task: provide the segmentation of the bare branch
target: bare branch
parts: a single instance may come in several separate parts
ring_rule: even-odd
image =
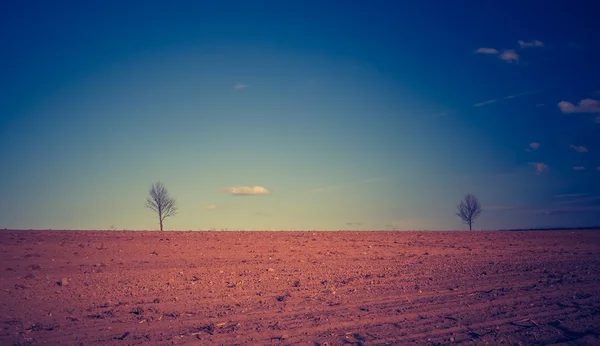
[[[161,182],[153,184],[149,192],[149,196],[146,201],[145,206],[158,214],[160,229],[162,232],[163,228],[163,222],[165,218],[176,215],[177,211],[175,200],[169,197],[167,190]]]

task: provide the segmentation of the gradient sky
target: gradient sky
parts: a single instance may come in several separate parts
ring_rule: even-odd
[[[0,227],[56,229],[157,229],[156,215],[143,206],[152,182],[162,181],[179,205],[179,214],[165,221],[165,229],[318,229],[468,229],[455,214],[457,204],[466,193],[474,193],[485,208],[474,229],[600,225],[600,22],[592,1],[394,1],[289,1],[4,1],[0,7],[0,160]]]

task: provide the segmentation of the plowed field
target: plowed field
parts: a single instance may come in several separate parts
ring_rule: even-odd
[[[292,344],[311,345],[504,344],[543,345],[555,343],[600,345],[600,231],[465,232],[174,232],[0,231],[0,344],[131,345],[135,344],[278,345]]]

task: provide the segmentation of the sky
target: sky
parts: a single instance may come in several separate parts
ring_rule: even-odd
[[[161,181],[178,204],[178,215],[165,220],[166,230],[384,230],[468,230],[456,214],[456,206],[467,193],[475,194],[484,209],[473,229],[600,226],[600,21],[596,20],[600,6],[591,1],[294,1],[106,1],[98,2],[70,1],[4,1],[0,6],[0,192],[0,229],[158,229],[157,216],[144,206],[151,184]]]

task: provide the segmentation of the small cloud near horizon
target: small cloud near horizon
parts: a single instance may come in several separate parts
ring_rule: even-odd
[[[585,170],[585,167],[583,166],[574,166],[573,169],[574,170],[578,171],[583,170]]]
[[[210,211],[213,210],[217,209],[217,206],[215,205],[207,205],[205,208],[205,209]]]
[[[544,163],[538,162],[533,162],[528,164],[534,167],[535,167],[537,174],[541,174],[548,169],[548,165]]]
[[[234,85],[234,89],[237,90],[244,89],[248,87],[248,85],[242,82],[238,82]]]
[[[564,100],[558,103],[558,108],[564,113],[600,113],[600,101],[593,99],[583,99],[576,105],[570,102]]]
[[[540,143],[536,142],[531,142],[529,145],[529,149],[528,147],[527,151],[534,151],[538,149],[539,149],[540,145]]]
[[[221,191],[225,193],[229,193],[233,195],[242,196],[262,195],[266,195],[271,192],[266,188],[261,186],[243,186],[241,187],[232,187],[222,188]]]
[[[573,144],[572,144],[568,146],[577,152],[581,153],[588,152],[588,149],[586,147],[582,146],[577,146]]]
[[[540,47],[544,47],[544,43],[538,40],[527,41],[519,40],[518,42],[521,48],[529,48]]]
[[[363,224],[362,222],[347,222],[346,225],[351,226],[359,226]]]

